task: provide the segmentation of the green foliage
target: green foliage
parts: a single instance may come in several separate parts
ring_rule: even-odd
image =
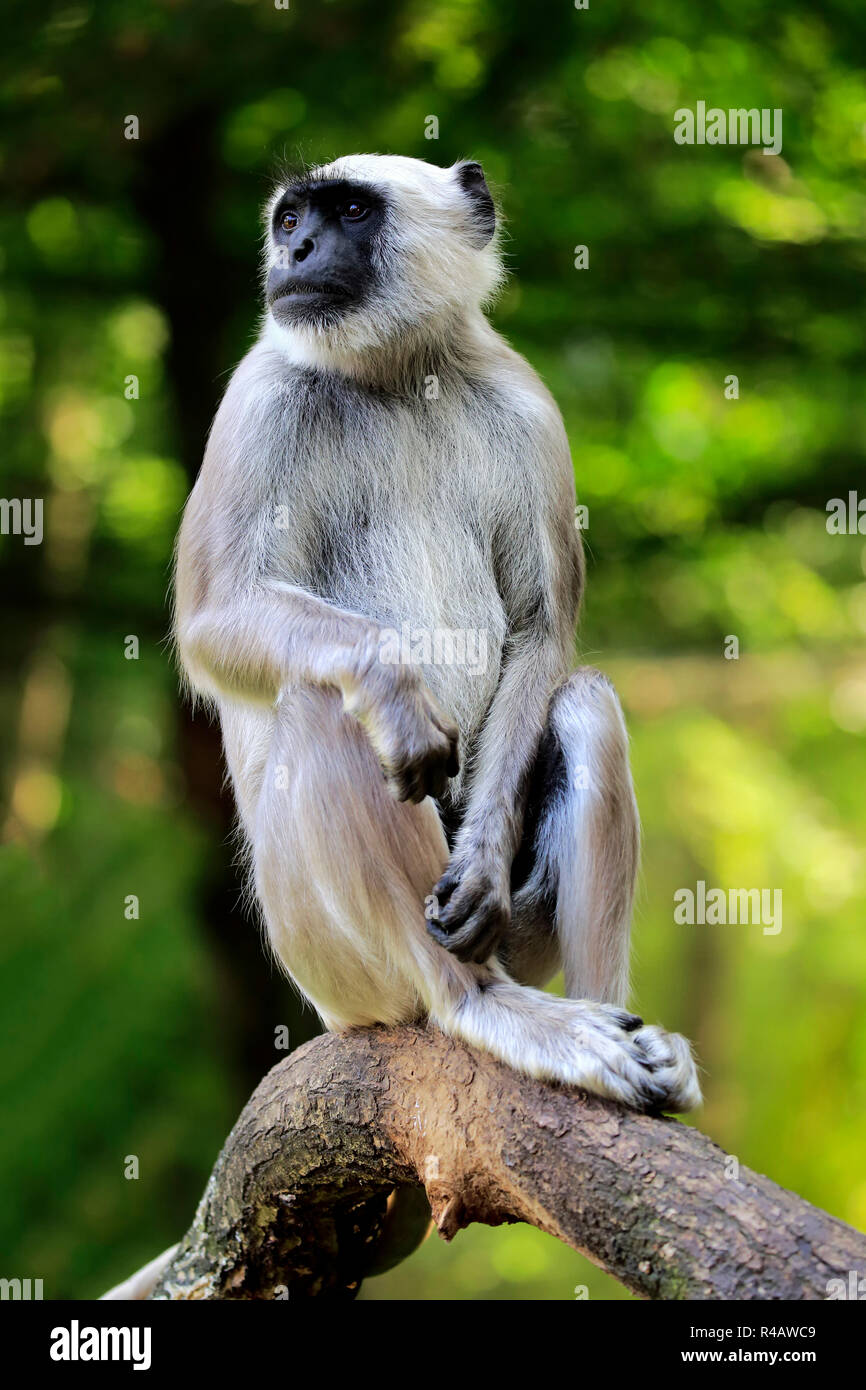
[[[615,675],[629,714],[646,840],[645,879],[635,933],[637,1002],[647,1015],[693,1035],[706,1075],[705,1126],[728,1151],[853,1223],[866,1224],[861,1135],[866,1071],[866,949],[863,944],[866,539],[826,532],[825,505],[866,480],[860,280],[866,264],[866,99],[859,7],[842,0],[781,11],[767,0],[664,0],[535,8],[507,0],[339,0],[282,10],[262,0],[83,3],[50,13],[9,7],[0,95],[4,111],[0,365],[3,496],[44,497],[49,524],[42,547],[0,536],[0,564],[10,605],[0,703],[7,845],[0,860],[4,908],[2,1240],[7,1275],[43,1277],[49,1296],[91,1296],[179,1236],[241,1099],[234,1056],[217,1029],[220,976],[202,928],[201,879],[227,847],[210,839],[182,775],[165,603],[171,547],[189,476],[222,382],[254,331],[259,212],[275,162],[371,148],[447,162],[480,157],[503,201],[510,280],[495,313],[498,326],[541,372],[561,404],[572,442],[580,499],[588,508],[589,592],[580,650]],[[548,1237],[517,1228],[468,1231],[364,1287],[363,1298],[523,1298],[622,1297],[619,1287]],[[697,103],[783,109],[785,143],[777,158],[732,146],[676,146],[672,112]],[[784,927],[675,925],[672,894],[696,883],[783,888]],[[126,1155],[140,1156],[140,1180],[123,1178]],[[140,140],[123,138],[128,113],[139,117]],[[575,246],[589,247],[589,269],[574,269]],[[128,894],[140,896],[139,919],[123,916]],[[128,634],[140,639],[138,660],[123,656]],[[739,660],[723,657],[728,636],[739,638]],[[429,115],[439,119],[439,140],[424,139]]]

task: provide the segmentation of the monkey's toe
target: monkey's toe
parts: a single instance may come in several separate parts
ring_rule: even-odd
[[[702,1095],[695,1062],[688,1041],[680,1035],[668,1033],[662,1028],[645,1025],[632,1034],[630,1041],[645,1074],[652,1082],[647,1088],[648,1097],[661,1091],[661,1097],[652,1108],[679,1113],[685,1113],[702,1105]]]

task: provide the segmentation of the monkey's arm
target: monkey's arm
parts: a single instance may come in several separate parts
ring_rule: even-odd
[[[237,590],[233,596],[213,594],[190,611],[179,601],[176,634],[183,667],[194,689],[214,698],[222,696],[272,705],[286,683],[331,686],[349,702],[356,696],[365,673],[375,660],[377,637],[375,625],[355,614],[339,610],[301,589],[286,585],[268,589],[263,585],[256,590]],[[184,563],[179,564],[179,587]]]
[[[433,891],[440,908],[429,924],[432,936],[463,960],[487,960],[509,922],[511,867],[521,840],[531,771],[554,691],[573,663],[575,628],[583,584],[583,549],[573,524],[575,495],[570,453],[559,413],[551,401],[526,474],[514,478],[514,503],[497,539],[499,588],[509,617],[510,633],[503,656],[502,673],[480,737],[466,809],[447,870]]]
[[[481,962],[489,957],[510,920],[510,871],[522,834],[530,770],[541,738],[553,689],[562,677],[563,660],[560,643],[532,629],[518,633],[511,641],[504,672],[481,735],[469,801],[447,871],[433,891],[441,910],[429,924],[433,936],[461,959]]]
[[[273,461],[274,437],[283,426],[279,382],[270,381],[267,355],[256,347],[240,364],[217,411],[198,478],[186,506],[177,544],[175,574],[175,636],[182,665],[193,688],[212,698],[226,697],[272,705],[287,682],[333,687],[348,703],[357,697],[366,672],[376,659],[377,625],[359,614],[340,610],[308,591],[310,538],[294,516],[289,530],[278,533],[274,512],[281,486],[292,495],[283,477],[281,460]],[[275,537],[285,540],[287,558],[283,571],[274,570]]]
[[[458,730],[411,668],[384,664],[379,658],[379,631],[376,624],[359,614],[341,610],[301,588],[277,581],[243,585],[238,546],[232,555],[203,554],[200,538],[207,530],[193,508],[185,520],[178,551],[176,590],[176,637],[182,664],[193,688],[212,698],[226,697],[273,705],[287,684],[332,688],[341,696],[344,707],[365,729],[390,787],[397,799],[419,801],[427,795],[440,795],[457,769]]]

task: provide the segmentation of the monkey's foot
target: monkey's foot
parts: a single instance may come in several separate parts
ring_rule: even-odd
[[[684,1113],[699,1107],[703,1099],[696,1066],[689,1041],[680,1034],[670,1033],[658,1026],[642,1026],[632,1037],[632,1046],[637,1050],[646,1071],[662,1092],[663,1097],[657,1108]]]
[[[621,1008],[588,1000],[562,1000],[542,995],[548,1007],[535,1009],[531,1035],[525,1039],[530,1044],[527,1071],[618,1101],[642,1112],[686,1112],[700,1105],[702,1099],[696,1066],[686,1038],[643,1023],[641,1019]],[[530,991],[538,1000],[538,991]]]

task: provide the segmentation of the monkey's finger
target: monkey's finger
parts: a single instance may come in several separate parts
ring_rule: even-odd
[[[404,776],[406,788],[406,794],[403,799],[413,804],[418,804],[425,799],[427,794],[426,781],[424,774],[423,766],[415,766],[408,769]]]
[[[425,782],[428,795],[438,798],[443,795],[447,785],[449,775],[445,767],[438,761],[427,765]]]
[[[507,916],[496,903],[485,901],[460,930],[451,934],[448,939],[447,948],[452,954],[465,963],[481,963],[488,959],[500,941],[507,924]]]
[[[400,802],[405,802],[413,798],[414,783],[409,769],[403,768],[397,769],[392,767],[385,769],[385,776],[389,792],[394,799]]]
[[[459,876],[455,870],[447,870],[434,887],[431,893],[437,902],[436,920],[438,920],[448,901],[459,885]]]
[[[459,732],[456,726],[452,725],[444,731],[449,742],[448,755],[448,776],[456,776],[460,769],[459,738]]]
[[[436,897],[441,902],[452,894],[460,882],[460,873],[455,869],[449,867],[434,887],[433,891]]]
[[[417,805],[428,796],[439,797],[443,794],[447,783],[447,775],[439,757],[434,757],[415,764],[410,764],[401,770],[399,777],[401,789],[400,799]]]
[[[443,905],[440,898],[440,908],[437,919],[443,930],[450,934],[458,932],[480,904],[481,894],[475,885],[459,884],[451,895],[449,901]]]
[[[459,730],[454,721],[437,709],[433,708],[430,712],[431,721],[439,731],[444,735],[448,742],[449,759],[458,756],[459,742]]]
[[[438,721],[432,720],[434,726],[442,737],[443,746],[441,756],[449,765],[456,760],[459,770],[459,736],[450,725],[444,727]]]
[[[439,910],[436,921],[448,935],[449,949],[458,953],[464,950],[471,953],[460,959],[486,959],[487,954],[485,936],[489,924],[495,938],[502,934],[510,919],[510,902],[503,902],[501,897],[476,881],[468,884],[462,884],[452,896],[447,906]]]
[[[493,952],[501,936],[502,926],[491,920],[482,931],[477,930],[474,918],[469,931],[465,928],[455,934],[444,930],[436,918],[427,919],[427,928],[429,933],[438,944],[465,963],[483,963]]]
[[[442,948],[448,949],[449,939],[448,934],[442,929],[436,916],[425,919],[428,933]]]
[[[438,930],[433,933],[442,945],[449,939],[455,927],[452,923],[451,914],[451,902],[460,887],[460,880],[456,870],[448,870],[434,887],[432,895],[436,902],[436,910],[429,919]],[[458,928],[464,918],[462,914],[455,924]]]

